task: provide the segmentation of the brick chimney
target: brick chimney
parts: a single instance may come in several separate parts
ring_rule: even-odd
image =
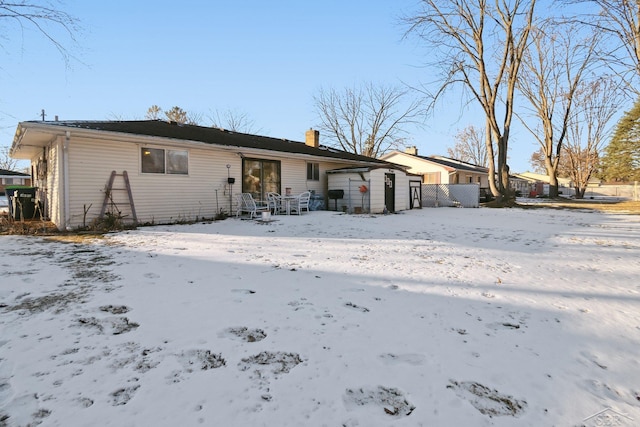
[[[417,156],[418,154],[418,150],[416,146],[410,146],[405,149],[405,153],[408,154]]]
[[[318,148],[319,146],[319,132],[318,130],[314,130],[311,128],[305,132],[305,143],[306,145],[314,148]]]

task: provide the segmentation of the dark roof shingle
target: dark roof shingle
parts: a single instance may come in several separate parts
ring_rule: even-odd
[[[180,124],[158,120],[145,120],[143,121],[68,121],[34,122],[73,128],[149,136],[199,142],[234,147],[261,149],[287,153],[302,154],[354,161],[383,164],[388,164],[388,162],[343,151],[321,145],[317,148],[308,146],[304,143],[284,139],[241,133],[218,128],[184,124]]]

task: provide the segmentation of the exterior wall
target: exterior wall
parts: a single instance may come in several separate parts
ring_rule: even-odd
[[[440,173],[440,180],[437,184],[450,184],[449,172],[442,166],[428,162],[414,156],[408,155],[401,153],[391,153],[383,158],[384,160],[393,163],[409,167],[407,172],[418,175],[424,175],[428,173]]]
[[[410,193],[409,182],[412,178],[406,174],[400,171],[395,171],[396,179],[395,203],[396,207],[396,211],[406,210],[410,210]]]
[[[359,192],[359,187],[364,184],[369,188],[364,198],[364,210],[373,213],[383,213],[385,208],[385,173],[393,173],[395,176],[395,185],[394,189],[395,199],[395,211],[408,210],[410,205],[409,182],[409,178],[403,171],[383,169],[381,168],[365,172],[361,175],[355,172],[351,173],[343,172],[328,174],[329,189],[342,189],[346,192],[344,198],[338,201],[337,205],[339,211],[346,207],[347,212],[353,213],[355,207],[362,207],[363,203],[363,195]],[[330,200],[330,209],[334,210],[334,201]]]
[[[439,180],[436,182],[428,182],[423,179],[423,183],[428,184],[467,184],[471,183],[476,184],[483,188],[489,187],[488,174],[463,170],[458,170],[454,173],[450,173],[445,166],[434,163],[425,160],[408,154],[396,152],[383,156],[384,160],[401,165],[409,167],[408,172],[413,174],[422,175],[437,173],[439,174]]]
[[[46,149],[47,155],[47,172],[43,179],[38,179],[36,185],[40,190],[40,194],[45,206],[45,211],[51,220],[61,228],[64,226],[61,177],[62,163],[62,139],[53,141]],[[34,158],[31,163],[37,165],[39,158]]]
[[[355,206],[354,203],[360,203],[360,201],[350,197],[349,190],[350,184],[350,180],[360,179],[359,175],[354,173],[333,173],[328,175],[328,190],[344,190],[344,199],[337,199],[337,210],[341,211],[349,208]],[[336,202],[335,200],[328,200],[328,204],[327,206],[329,210],[333,210]]]
[[[325,173],[329,170],[345,167],[345,163],[341,163],[324,161],[310,161],[299,159],[286,159],[274,158],[281,160],[281,181],[282,193],[284,194],[287,187],[291,188],[292,194],[299,194],[306,191],[311,191],[320,196],[326,199],[328,187],[327,174]],[[307,163],[319,163],[319,181],[307,180]]]
[[[74,228],[83,225],[84,210],[88,208],[87,225],[99,215],[105,195],[104,191],[113,169],[118,175],[127,170],[134,204],[139,223],[163,223],[196,220],[200,218],[213,218],[220,209],[228,212],[235,209],[233,194],[241,190],[241,158],[234,153],[218,150],[195,148],[185,148],[181,146],[156,145],[151,141],[145,144],[110,141],[81,139],[71,137],[69,151],[69,182],[70,226]],[[188,175],[141,173],[141,147],[187,150],[188,154]],[[133,219],[123,177],[117,176],[114,181],[112,195],[115,206],[127,220]],[[236,179],[236,184],[231,187],[227,184],[228,174]],[[109,204],[107,210],[113,209]]]
[[[466,171],[459,171],[455,174],[458,175],[458,184],[477,184],[484,189],[489,187],[488,179],[488,175],[474,172]]]
[[[284,159],[272,156],[266,157],[263,158],[269,158],[281,160],[281,190],[282,194],[285,194],[286,188],[291,188],[291,194],[296,195],[308,190],[306,178],[306,163],[304,160],[296,159]]]
[[[63,147],[65,143],[65,137],[56,138],[47,149],[47,175],[36,183],[42,190],[49,218],[60,227],[77,228],[90,225],[99,216],[104,200],[107,183],[113,170],[118,174],[127,171],[139,224],[168,223],[212,218],[220,211],[235,214],[236,205],[234,196],[242,191],[242,157],[235,152],[214,147],[177,142],[176,145],[168,145],[165,140],[148,138],[148,142],[133,142],[77,136],[72,134],[68,143],[69,223],[65,225]],[[281,164],[281,186],[283,194],[288,186],[294,195],[311,189],[324,197],[326,207],[327,181],[326,170],[349,166],[347,162],[319,161],[320,181],[306,181],[308,159],[298,158],[285,158],[269,153],[244,153],[245,157],[279,160]],[[186,150],[188,153],[188,175],[141,173],[141,147]],[[123,177],[117,176],[113,185],[112,198],[114,205],[108,203],[107,211],[120,212],[126,223],[133,220]],[[227,181],[228,176],[236,179],[231,187]],[[34,158],[31,165],[37,165],[39,158]]]
[[[410,205],[409,184],[409,177],[404,173],[398,170],[376,169],[371,171],[370,175],[371,179],[371,213],[380,213],[384,212],[385,206],[385,180],[387,172],[395,175],[394,195],[395,211],[408,210]]]

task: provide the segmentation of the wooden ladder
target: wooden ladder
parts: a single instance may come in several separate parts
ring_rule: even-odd
[[[109,180],[105,189],[105,195],[100,213],[100,219],[103,219],[106,211],[107,206],[110,201],[115,204],[112,197],[112,192],[115,190],[126,190],[127,192],[129,204],[131,211],[134,223],[134,225],[137,225],[138,221],[133,199],[131,188],[127,172],[125,171],[121,174],[117,174],[115,170],[111,172]],[[117,176],[123,177],[125,188],[113,188],[114,181]]]

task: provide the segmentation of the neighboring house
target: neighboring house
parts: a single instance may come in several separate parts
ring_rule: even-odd
[[[0,195],[5,195],[6,186],[16,185],[23,186],[31,186],[31,176],[27,174],[20,172],[12,171],[4,169],[0,169]]]
[[[120,211],[126,218],[132,216],[126,190],[125,171],[129,181],[135,211],[139,223],[165,223],[211,218],[222,211],[232,214],[235,210],[234,194],[241,192],[251,193],[258,199],[266,200],[266,192],[284,193],[288,187],[294,195],[309,190],[327,199],[327,171],[348,167],[387,167],[393,173],[404,173],[385,161],[353,154],[319,145],[319,131],[309,130],[304,143],[282,139],[239,133],[221,129],[154,120],[141,121],[106,121],[22,122],[18,124],[10,154],[13,158],[30,160],[38,193],[37,198],[42,204],[45,215],[61,229],[77,228],[88,224],[100,215],[105,199],[105,189],[113,170],[117,175],[107,205],[107,212]],[[397,204],[402,209],[409,201]],[[371,191],[385,191],[382,187]]]
[[[534,198],[537,194],[536,181],[520,175],[521,174],[511,174],[509,177],[509,182],[510,188],[516,192],[516,197],[528,197],[533,196]]]
[[[540,196],[549,194],[549,184],[550,180],[548,175],[529,172],[517,174],[512,175],[520,180],[525,180],[529,182],[531,189],[531,196]],[[571,179],[558,177],[558,191],[560,195],[572,195],[575,193]],[[527,194],[521,191],[522,195],[524,196]]]
[[[420,156],[416,147],[406,148],[405,152],[397,151],[393,151],[380,157],[381,160],[405,166],[408,172],[415,175],[419,175],[423,177],[422,182],[425,184],[465,184],[472,183],[479,184],[480,188],[485,188],[489,187],[488,178],[488,169],[480,166],[441,156]]]

